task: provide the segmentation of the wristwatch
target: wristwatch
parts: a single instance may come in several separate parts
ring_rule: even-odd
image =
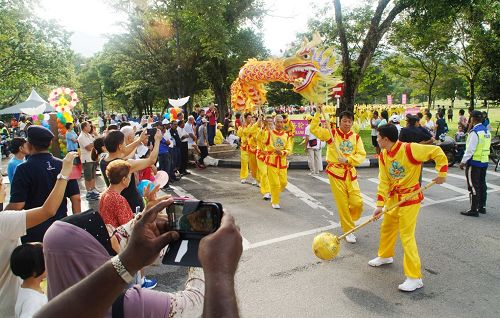
[[[69,179],[69,177],[67,176],[62,175],[64,174],[59,173],[57,176],[57,180],[62,179],[68,181]]]
[[[111,262],[118,275],[124,280],[124,282],[128,284],[131,283],[134,278],[127,270],[124,266],[120,259],[118,255],[115,256],[111,258]]]

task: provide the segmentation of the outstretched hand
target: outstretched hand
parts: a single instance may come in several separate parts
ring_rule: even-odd
[[[146,266],[151,264],[158,256],[161,250],[168,244],[179,239],[179,233],[171,230],[165,218],[158,218],[158,214],[166,208],[173,204],[174,200],[170,198],[157,204],[152,208],[144,212],[139,218],[134,228],[128,244],[121,256],[124,265],[129,272],[135,272]]]
[[[67,177],[69,176],[71,172],[73,167],[73,163],[74,159],[78,157],[78,152],[68,152],[64,158],[63,160],[63,164],[60,172],[63,176]]]
[[[214,233],[203,238],[200,243],[199,247],[198,256],[206,275],[219,275],[230,278],[232,279],[237,269],[238,263],[242,253],[242,239],[239,228],[235,223],[234,218],[230,214],[224,213],[220,228]]]

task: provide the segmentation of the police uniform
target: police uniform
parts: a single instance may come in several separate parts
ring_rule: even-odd
[[[54,187],[57,180],[57,176],[60,172],[62,168],[62,160],[57,158],[48,153],[40,153],[28,156],[26,161],[22,163],[17,167],[11,186],[10,202],[14,203],[25,202],[23,209],[30,209],[42,206]],[[22,237],[22,242],[42,242],[45,233],[52,223],[67,216],[67,210],[66,199],[64,199],[56,212],[55,216],[38,225],[27,230],[26,236]],[[41,126],[33,125],[28,128],[27,133],[28,142],[33,145],[42,148],[48,148],[54,135],[47,129]],[[65,197],[68,198],[80,194],[79,188],[77,180],[69,180],[65,192]]]
[[[363,203],[360,188],[357,179],[357,172],[355,167],[361,164],[366,158],[366,154],[363,143],[359,135],[351,131],[344,133],[338,128],[332,130],[332,135],[327,129],[320,127],[320,113],[317,112],[311,122],[310,130],[319,139],[327,142],[327,152],[326,159],[328,163],[326,170],[329,178],[332,193],[337,206],[342,229],[345,233],[355,227],[354,222],[358,220],[363,210]],[[347,160],[347,164],[339,162],[339,150]]]
[[[474,126],[469,133],[466,143],[466,150],[461,162],[466,164],[466,172],[467,184],[470,195],[471,206],[469,211],[463,212],[461,214],[469,216],[478,216],[478,213],[486,213],[485,207],[487,190],[486,185],[486,173],[488,166],[491,142],[491,134],[483,124],[479,123]],[[473,111],[470,117],[482,118],[482,114],[478,111]]]
[[[409,193],[416,191],[420,188],[419,180],[422,163],[431,160],[435,162],[437,172],[439,177],[446,177],[448,169],[448,164],[446,156],[440,147],[413,143],[404,143],[397,141],[389,151],[384,149],[379,156],[379,182],[377,194],[377,207],[390,206],[401,200]],[[398,231],[404,252],[404,262],[403,266],[406,277],[414,279],[422,278],[420,261],[415,236],[416,224],[421,202],[424,198],[421,192],[418,196],[385,213],[380,232],[380,242],[378,256],[385,259],[393,257]]]

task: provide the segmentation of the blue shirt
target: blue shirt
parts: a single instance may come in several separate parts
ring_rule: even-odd
[[[12,184],[13,179],[17,166],[25,161],[24,159],[22,160],[16,159],[18,158],[15,157],[11,158],[8,164],[8,168],[7,169],[9,181]]]
[[[169,148],[170,148],[165,139],[166,138],[162,138],[160,141],[159,150],[159,154],[165,154],[169,152]]]
[[[40,153],[28,157],[26,161],[18,165],[11,186],[11,197],[10,202],[14,203],[25,202],[24,210],[42,206],[54,187],[57,180],[57,176],[60,172],[62,167],[62,160],[54,157],[49,153]],[[54,222],[67,216],[67,208],[66,201],[64,198],[55,215],[37,226],[27,229],[27,235],[21,238],[23,243],[30,242],[42,242],[44,234],[47,230]],[[74,195],[79,195],[80,192],[77,180],[69,180],[66,187],[65,194],[66,199]]]
[[[74,142],[70,139],[74,139],[77,140],[78,136],[72,129],[71,131],[67,131],[65,136],[66,136],[67,147],[67,151],[77,151],[78,149],[78,142]]]

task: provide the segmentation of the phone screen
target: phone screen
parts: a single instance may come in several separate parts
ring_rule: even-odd
[[[216,221],[218,209],[216,205],[212,204],[204,204],[196,211],[186,214],[183,213],[184,206],[182,202],[176,202],[170,206],[167,211],[170,226],[177,231],[188,233],[202,233],[207,234],[211,233],[217,229],[217,221]]]

